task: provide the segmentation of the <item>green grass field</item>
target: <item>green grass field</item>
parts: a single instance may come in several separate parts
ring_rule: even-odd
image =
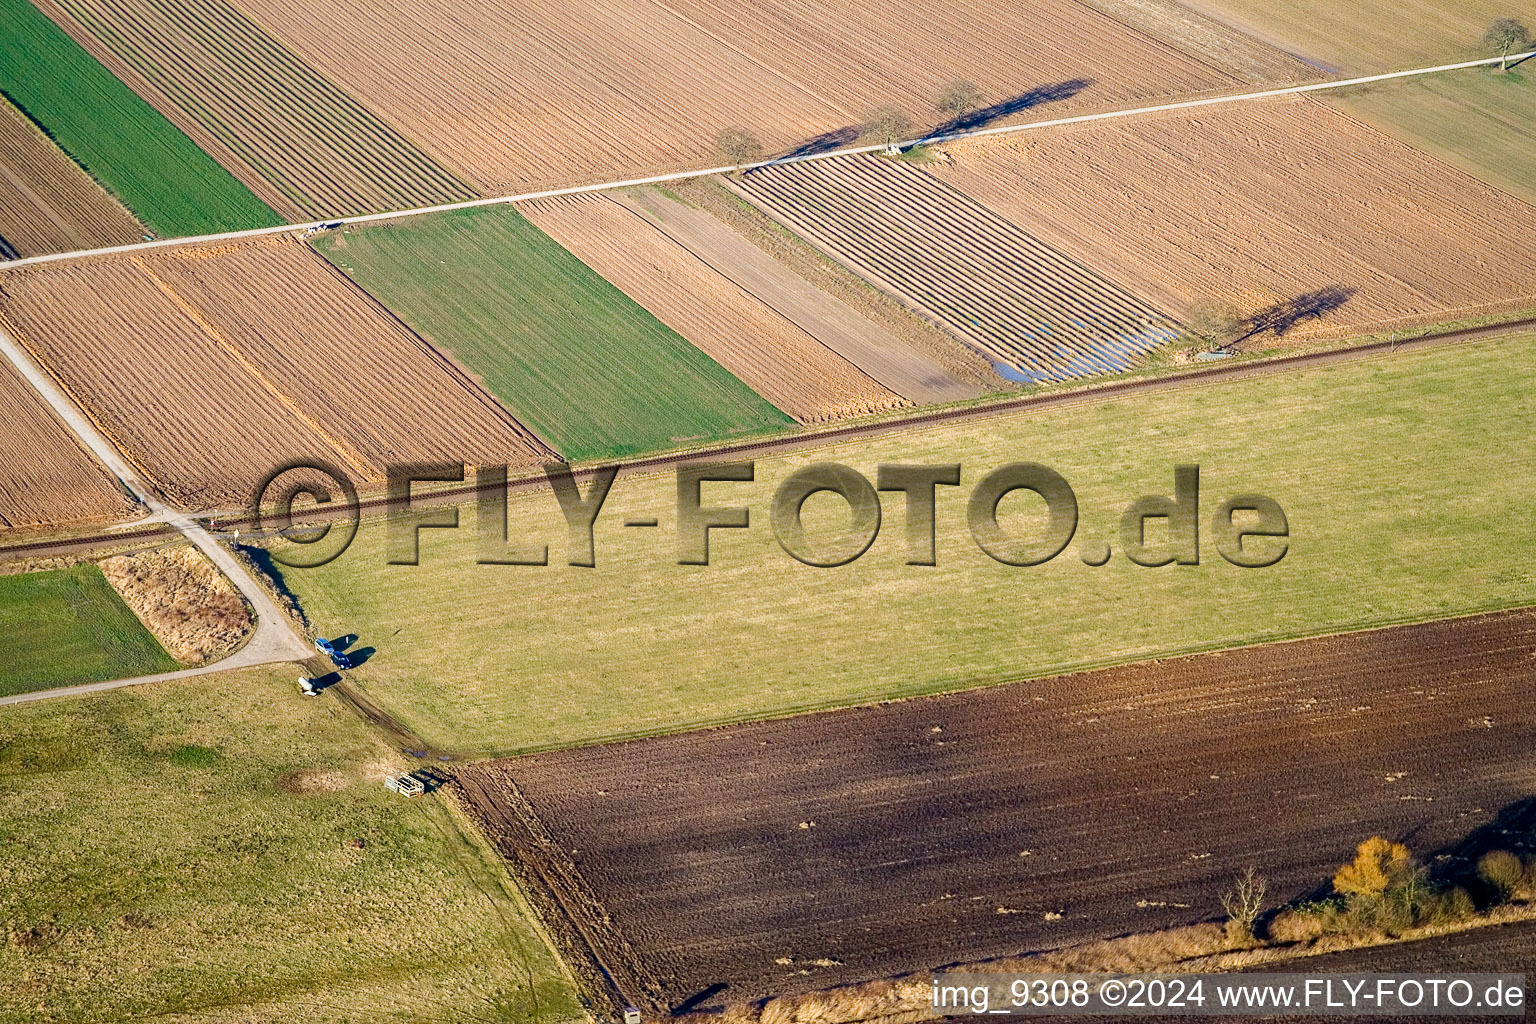
[[[1499,17],[1517,17],[1536,32],[1536,9],[1529,0],[1395,0],[1391,3],[1367,0],[1187,0],[1190,7],[1230,23],[1280,48],[1343,72],[1366,74],[1455,62],[1489,55],[1480,42],[1490,23]]]
[[[427,216],[321,237],[316,247],[412,327],[467,365],[519,418],[570,460],[618,456],[782,428],[791,420],[581,262],[511,208],[498,206]]]
[[[381,526],[365,527],[344,557],[321,569],[288,572],[286,580],[322,633],[355,632],[378,652],[355,675],[373,697],[434,745],[476,754],[509,752],[955,688],[1126,660],[1536,603],[1531,495],[1536,488],[1536,334],[1227,383],[931,427],[758,462],[755,483],[705,484],[704,503],[751,506],[752,529],[714,532],[709,567],[676,565],[674,480],[670,474],[619,478],[597,523],[595,570],[566,566],[567,535],[554,498],[546,492],[512,501],[511,536],[551,546],[549,567],[475,565],[473,512],[458,531],[423,531],[420,566],[387,566]],[[791,467],[822,461],[842,461],[872,478],[879,462],[962,462],[963,487],[940,489],[937,568],[905,566],[901,495],[887,495],[881,537],[863,558],[843,568],[815,570],[779,550],[766,518],[770,496]],[[1201,565],[1146,569],[1118,555],[1101,569],[1085,565],[1078,550],[1114,541],[1122,509],[1142,494],[1170,494],[1178,463],[1201,465],[1203,516],[1233,494],[1257,491],[1282,502],[1293,528],[1290,553],[1272,569],[1237,569],[1218,557],[1207,534]],[[989,469],[1016,460],[1044,462],[1076,488],[1082,516],[1074,546],[1047,566],[1013,569],[981,555],[963,521],[969,488]],[[843,517],[838,499],[819,494],[807,503],[808,515]],[[657,515],[660,530],[625,529],[624,519]],[[1030,516],[1023,496],[1004,501],[1004,516]]]
[[[305,700],[287,670],[256,670],[5,710],[0,719],[0,833],[12,854],[0,859],[0,1021],[33,1024],[140,1020],[280,1024],[469,1021],[538,1024],[581,1019],[571,986],[533,927],[517,890],[489,850],[458,828],[456,816],[434,795],[407,801],[384,789],[381,775],[401,761],[336,700]]]
[[[95,565],[87,563],[60,570],[0,577],[0,696],[75,684],[172,671],[181,667],[132,613]]]
[[[1536,137],[1536,60],[1506,74],[1492,68],[1353,89],[1339,104],[1342,108],[1413,145],[1531,202],[1536,204],[1536,161],[1531,140]]]
[[[111,74],[27,0],[0,0],[0,90],[48,133],[60,147],[107,188],[145,224],[161,236],[185,236],[279,224],[281,219],[162,115]]]

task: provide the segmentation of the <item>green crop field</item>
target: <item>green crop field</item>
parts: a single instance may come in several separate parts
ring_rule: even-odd
[[[0,577],[0,696],[33,691],[65,685],[173,671],[180,667],[129,609],[94,564],[81,564],[66,569]]]
[[[570,460],[611,457],[783,428],[791,420],[569,253],[508,206],[451,212],[322,236],[315,245],[410,326],[468,366],[514,414]]]
[[[709,566],[676,565],[674,478],[669,474],[619,478],[596,528],[596,569],[569,567],[565,524],[550,493],[520,496],[510,503],[511,537],[550,548],[550,566],[477,565],[472,509],[458,531],[422,531],[420,566],[386,565],[383,527],[366,525],[347,554],[322,569],[289,571],[285,580],[322,633],[356,633],[378,651],[355,675],[374,698],[435,745],[472,754],[509,752],[969,686],[1133,659],[1536,603],[1531,494],[1536,488],[1536,334],[1228,382],[929,427],[757,462],[755,482],[704,484],[704,504],[750,506],[751,529],[714,531]],[[881,462],[960,462],[963,486],[939,489],[937,567],[906,566],[902,495],[885,495],[883,530],[868,554],[841,569],[814,569],[792,560],[776,544],[766,515],[773,490],[793,467],[824,461],[844,462],[871,478]],[[1060,558],[1032,569],[1006,566],[983,556],[964,525],[966,496],[983,473],[1011,461],[1043,462],[1075,487],[1082,512],[1076,540]],[[1105,567],[1089,567],[1081,556],[1116,540],[1121,511],[1136,497],[1172,493],[1174,466],[1200,465],[1205,537],[1200,565],[1145,569],[1117,554]],[[1270,495],[1288,512],[1293,534],[1288,555],[1270,569],[1238,569],[1217,556],[1207,525],[1220,500],[1247,491]],[[805,505],[818,530],[847,518],[838,499],[821,493]],[[1001,507],[1009,523],[1033,523],[1030,501],[1013,495]],[[657,516],[659,530],[625,529],[626,517]]]
[[[1293,54],[1341,72],[1367,74],[1455,62],[1489,55],[1480,43],[1490,22],[1501,17],[1518,17],[1536,32],[1536,10],[1528,0],[1395,0],[1391,3],[1369,0],[1189,0],[1188,6],[1229,23]]]
[[[385,790],[381,776],[404,762],[336,701],[304,699],[286,670],[253,670],[6,710],[0,718],[0,832],[12,854],[0,859],[0,979],[0,1022],[80,1024],[109,1021],[344,1022],[510,1021],[539,1024],[581,1019],[570,982],[536,932],[521,896],[494,857],[435,795],[407,800]]]
[[[279,224],[281,219],[178,129],[95,60],[27,0],[0,0],[0,91],[50,135],[59,146],[107,188],[145,224],[162,236],[186,236]]]
[[[1531,140],[1536,139],[1536,60],[1505,73],[1491,68],[1352,89],[1339,106],[1413,145],[1531,202],[1536,204],[1536,161]]]

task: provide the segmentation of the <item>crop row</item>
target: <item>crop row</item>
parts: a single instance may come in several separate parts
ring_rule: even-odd
[[[1178,335],[1177,325],[1159,310],[912,165],[879,157],[868,157],[767,167],[742,176],[736,187],[753,202],[875,284],[890,291],[960,339],[1029,380],[1055,380],[1128,368],[1143,354]]]
[[[308,219],[456,201],[476,193],[276,41],[242,13],[220,0],[54,0],[58,6],[182,113],[205,129],[253,176],[275,194],[274,204]]]

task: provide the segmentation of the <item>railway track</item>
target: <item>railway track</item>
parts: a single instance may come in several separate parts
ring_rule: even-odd
[[[704,459],[719,460],[774,455],[925,426],[1085,403],[1107,398],[1156,393],[1200,384],[1243,379],[1359,360],[1505,334],[1536,327],[1536,316],[1494,325],[1428,333],[1417,337],[1249,362],[1199,368],[1157,378],[1116,381],[1045,394],[1021,396],[957,408],[947,408],[757,440],[643,457],[619,463],[620,475],[657,471]],[[39,541],[0,547],[0,561],[85,553],[100,547],[172,539],[176,531],[160,524],[153,528]],[[473,484],[413,496],[413,505],[452,504],[474,497],[478,489]],[[249,530],[255,518],[248,512],[200,517],[216,519],[219,528]],[[363,516],[388,512],[394,502],[385,495],[360,500],[358,509]],[[530,492],[547,486],[541,475],[508,481],[510,493]],[[596,467],[576,468],[575,477],[588,478]],[[322,522],[327,516],[316,514],[307,518]]]

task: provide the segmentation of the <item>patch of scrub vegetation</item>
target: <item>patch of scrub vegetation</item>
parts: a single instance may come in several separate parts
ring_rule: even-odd
[[[337,702],[301,698],[288,671],[250,670],[207,680],[175,682],[10,709],[0,719],[0,836],[25,855],[0,858],[0,1021],[81,1024],[129,1019],[185,1019],[310,1024],[315,1021],[497,1021],[544,1024],[581,1019],[571,984],[537,932],[515,887],[493,856],[437,795],[405,800],[382,786],[384,772],[403,769],[402,759]],[[325,784],[283,784],[297,777]]]
[[[614,485],[595,526],[596,568],[570,568],[565,520],[548,490],[515,497],[509,503],[510,534],[526,546],[550,544],[549,566],[479,566],[472,513],[457,531],[422,531],[420,566],[388,566],[383,527],[366,523],[345,555],[321,569],[286,572],[285,581],[321,633],[357,632],[379,649],[353,676],[378,703],[435,747],[478,753],[506,753],[973,686],[1166,655],[1534,604],[1536,593],[1524,560],[1536,470],[1529,443],[1536,418],[1536,335],[1527,334],[1167,390],[909,429],[757,461],[754,482],[705,484],[703,504],[750,507],[751,528],[712,531],[709,566],[677,565],[675,479],[671,473],[623,476]],[[937,566],[908,566],[900,496],[885,495],[885,523],[872,547],[850,565],[826,570],[802,565],[781,550],[767,521],[771,495],[793,469],[824,462],[842,462],[873,480],[880,463],[962,464],[962,486],[937,489]],[[979,550],[966,525],[966,501],[980,475],[1013,461],[1040,462],[1062,474],[1076,491],[1080,521],[1071,547],[1046,565],[1023,569],[995,563]],[[1178,464],[1201,466],[1202,556],[1200,565],[1144,568],[1125,559],[1115,532],[1126,507],[1141,495],[1171,494]],[[1211,547],[1210,517],[1224,498],[1244,493],[1268,494],[1284,507],[1293,533],[1285,559],[1268,569],[1238,569]],[[809,529],[846,530],[846,504],[820,494],[805,505]],[[1009,531],[1036,537],[1044,519],[1038,499],[1018,497]],[[623,521],[653,516],[663,531],[626,530]],[[1112,541],[1114,557],[1100,568],[1083,561]]]
[[[281,224],[281,219],[175,126],[107,70],[27,0],[0,0],[0,92],[38,124],[66,153],[107,188],[146,225],[162,236],[187,236]]]
[[[466,364],[514,415],[572,461],[620,456],[781,429],[793,422],[713,360],[662,323],[511,208],[498,206],[450,212],[321,236],[314,245],[416,331]]]
[[[7,695],[47,689],[54,687],[172,671],[180,667],[119,597],[94,563],[83,563],[68,568],[0,577],[0,695]]]

